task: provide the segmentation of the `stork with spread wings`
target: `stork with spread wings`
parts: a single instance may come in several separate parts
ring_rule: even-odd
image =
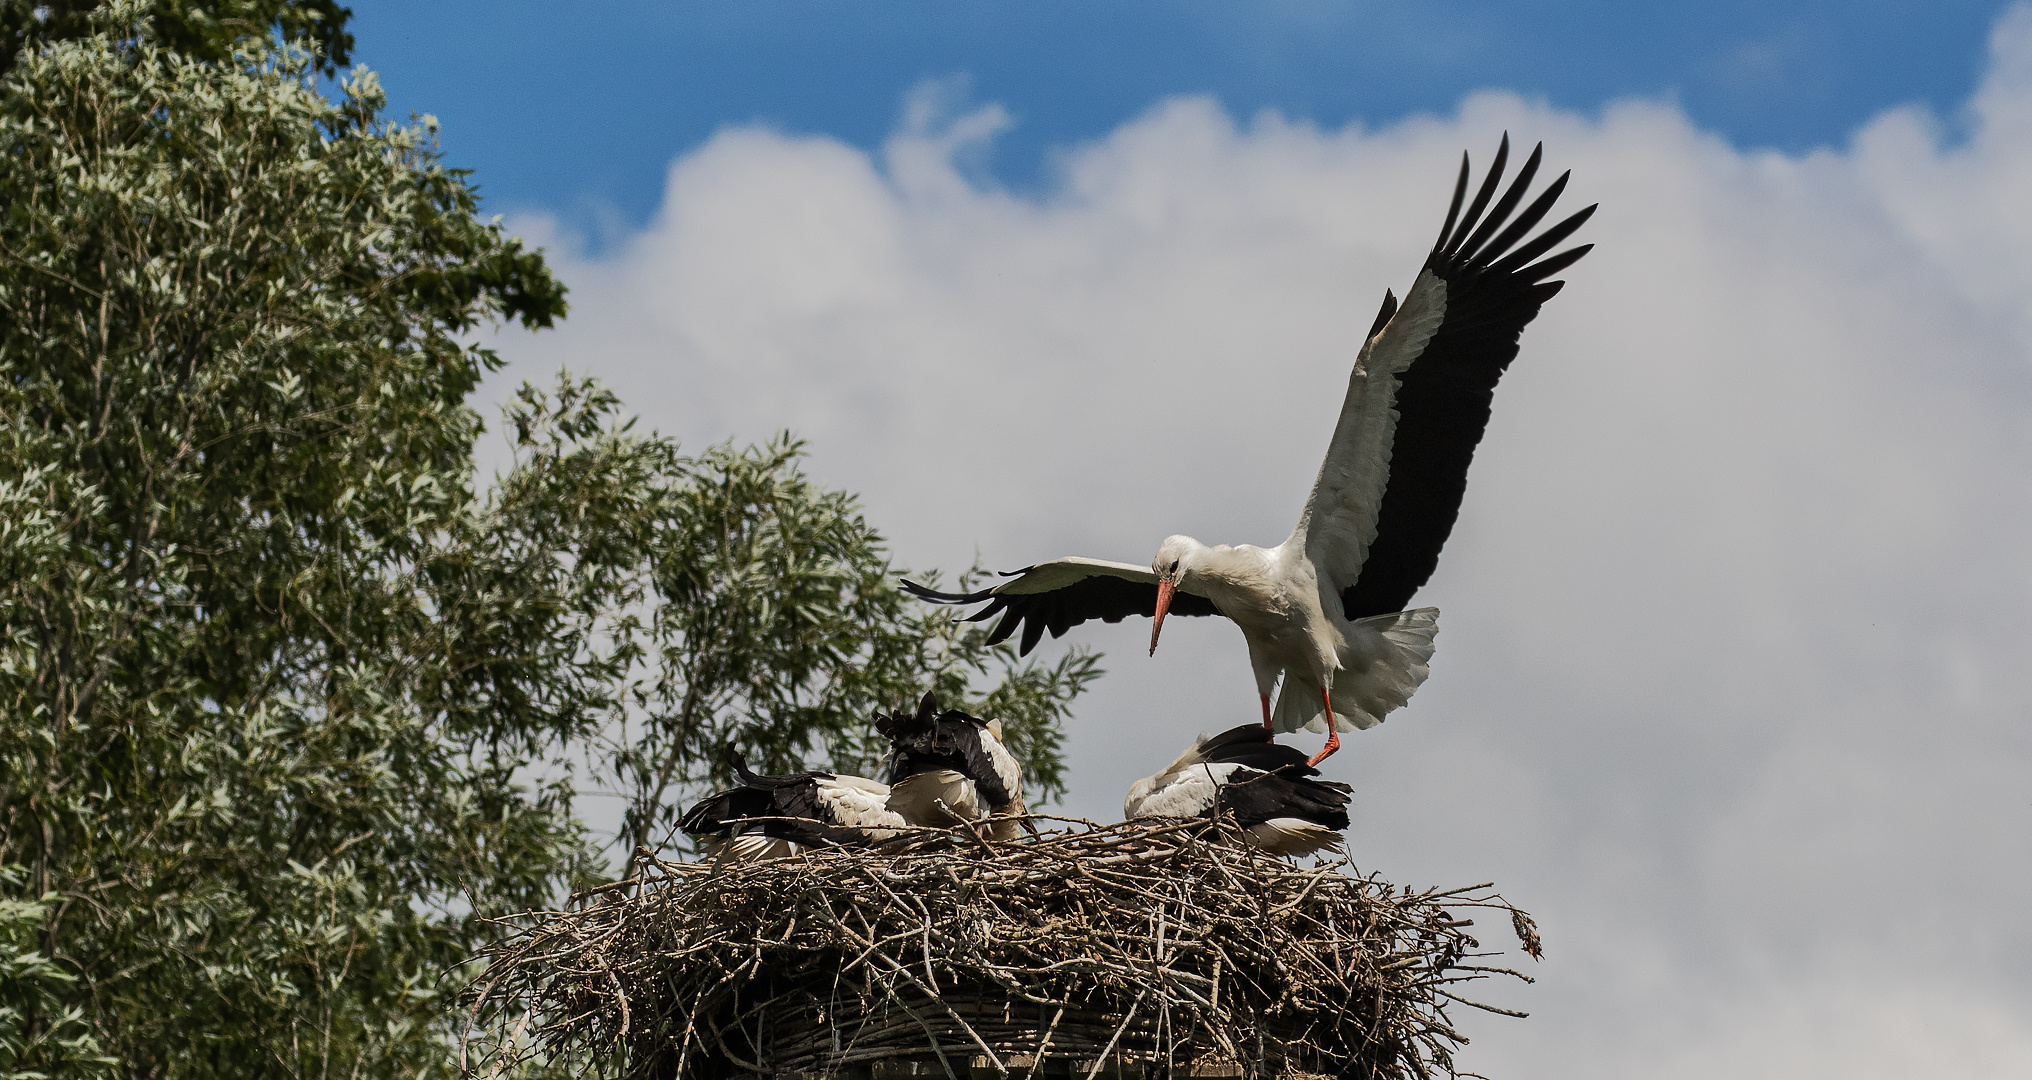
[[[1592,205],[1531,236],[1562,193],[1570,174],[1563,174],[1525,205],[1543,150],[1536,147],[1499,198],[1509,147],[1506,135],[1483,182],[1468,201],[1469,164],[1465,155],[1440,237],[1401,305],[1388,290],[1369,337],[1357,354],[1344,404],[1313,490],[1290,536],[1277,547],[1206,545],[1181,534],[1165,538],[1149,567],[1072,556],[1026,567],[992,589],[948,594],[906,580],[903,587],[924,600],[949,604],[986,603],[970,620],[1001,616],[988,640],[1001,641],[1021,629],[1021,652],[1088,619],[1115,622],[1133,614],[1152,617],[1152,653],[1167,614],[1227,616],[1241,627],[1249,649],[1265,725],[1278,733],[1308,729],[1329,736],[1314,765],[1339,748],[1339,731],[1369,728],[1407,700],[1427,676],[1438,610],[1405,607],[1432,574],[1459,510],[1472,457],[1487,425],[1495,385],[1516,354],[1522,330],[1564,283],[1550,278],[1588,253],[1589,244],[1546,255],[1593,215]]]

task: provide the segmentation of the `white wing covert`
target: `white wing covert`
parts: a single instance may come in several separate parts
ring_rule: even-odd
[[[1509,150],[1506,136],[1473,200],[1465,201],[1469,169],[1465,154],[1446,222],[1400,310],[1389,296],[1357,361],[1346,402],[1311,497],[1289,544],[1315,565],[1323,604],[1350,622],[1403,610],[1430,577],[1459,513],[1471,460],[1488,423],[1495,387],[1517,352],[1520,334],[1563,283],[1545,280],[1587,254],[1588,244],[1545,255],[1592,216],[1592,205],[1532,235],[1555,204],[1569,180],[1564,173],[1524,206],[1543,154],[1537,147],[1498,198]]]
[[[1340,592],[1356,582],[1377,532],[1378,514],[1390,474],[1398,413],[1396,403],[1399,376],[1418,359],[1446,317],[1446,283],[1427,270],[1420,273],[1402,305],[1363,346],[1351,374],[1348,391],[1322,466],[1292,538],[1318,570],[1322,603],[1331,610],[1339,604]]]

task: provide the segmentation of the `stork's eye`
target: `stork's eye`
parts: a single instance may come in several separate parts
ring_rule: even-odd
[[[1176,559],[1171,563],[1167,573],[1176,573],[1178,569],[1179,563]]]

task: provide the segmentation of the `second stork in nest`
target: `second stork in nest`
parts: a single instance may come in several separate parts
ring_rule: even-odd
[[[1026,814],[1021,768],[1003,743],[1000,720],[985,720],[954,709],[941,709],[934,693],[925,694],[914,714],[878,714],[875,728],[891,742],[886,771],[891,787],[886,807],[914,826],[947,827],[957,822],[996,818],[990,834],[997,839],[1014,839],[1020,826],[1016,820]]]
[[[1350,819],[1346,809],[1352,790],[1345,784],[1321,780],[1301,750],[1272,743],[1270,730],[1249,723],[1215,736],[1200,736],[1191,747],[1162,772],[1134,782],[1125,801],[1124,817],[1233,817],[1247,844],[1275,855],[1296,856],[1340,848]]]

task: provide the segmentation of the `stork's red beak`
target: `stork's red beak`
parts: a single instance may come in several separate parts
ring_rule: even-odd
[[[1158,584],[1158,595],[1155,608],[1150,649],[1150,655],[1154,655],[1165,616],[1172,603],[1176,585],[1172,582],[1160,580]]]

